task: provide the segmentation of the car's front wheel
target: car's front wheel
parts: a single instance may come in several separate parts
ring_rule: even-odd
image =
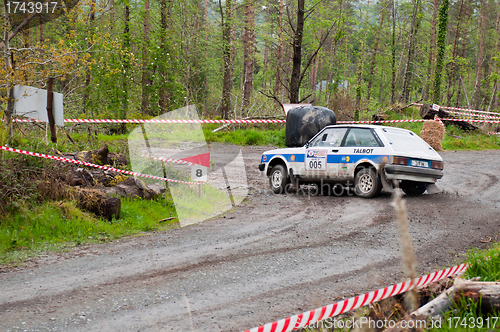
[[[285,193],[286,186],[290,183],[290,179],[288,176],[285,166],[278,164],[279,165],[275,165],[272,169],[269,177],[269,181],[271,189],[274,193],[279,194]]]
[[[376,172],[373,168],[363,168],[357,172],[355,178],[355,194],[360,197],[366,198],[370,198],[380,193],[381,189],[381,183],[379,178]]]
[[[400,184],[400,188],[404,191],[407,196],[419,196],[423,194],[426,190],[427,188],[427,184],[422,182],[410,181],[406,180],[402,180]]]

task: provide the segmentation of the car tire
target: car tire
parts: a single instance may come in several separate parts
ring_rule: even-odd
[[[371,198],[380,193],[382,185],[378,176],[374,168],[363,168],[356,173],[354,184],[355,182],[355,194],[360,197],[367,198]]]
[[[411,196],[413,197],[422,195],[426,190],[427,188],[427,184],[422,182],[410,181],[406,180],[402,180],[400,184],[400,187],[407,196]]]
[[[278,164],[273,167],[269,176],[269,183],[272,191],[276,194],[282,194],[286,192],[287,185],[290,183],[290,179],[287,173],[287,171],[284,165],[280,164]]]

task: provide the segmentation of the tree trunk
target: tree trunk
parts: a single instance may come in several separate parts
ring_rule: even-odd
[[[476,78],[474,88],[474,98],[473,107],[480,108],[482,99],[481,92],[481,81],[483,61],[484,45],[485,24],[486,8],[486,0],[481,0],[481,25],[480,38],[479,53],[477,57],[476,72]]]
[[[264,73],[264,77],[261,88],[263,89],[267,89],[267,85],[268,83],[266,78],[266,74],[268,69],[269,49],[269,44],[268,42],[270,34],[270,27],[268,27],[268,28],[265,32],[264,47],[264,51],[263,68],[262,72]],[[270,6],[267,6],[266,11],[266,20],[270,22],[270,14],[269,10]]]
[[[460,34],[460,29],[463,11],[464,4],[464,0],[461,0],[459,10],[455,32],[453,47],[452,54],[452,60],[449,64],[448,71],[447,105],[451,105],[451,100],[455,92],[453,88],[457,79],[457,74],[458,66],[456,62],[456,57],[457,57],[456,53],[458,52],[458,42]]]
[[[146,115],[150,113],[149,94],[149,88],[151,84],[150,74],[148,69],[149,59],[148,53],[149,47],[149,40],[150,24],[149,19],[150,1],[146,0],[144,2],[144,12],[143,29],[142,52],[142,75],[141,79],[142,87],[142,98],[141,109],[142,113]]]
[[[379,22],[378,31],[374,44],[372,54],[368,78],[367,95],[367,100],[370,101],[371,97],[371,90],[374,74],[374,72],[376,64],[376,59],[380,38],[381,33],[382,35],[382,30],[384,18],[385,16],[387,3],[385,1],[380,5],[382,5],[381,14]]]
[[[123,86],[122,99],[122,112],[121,117],[125,119],[127,115],[128,107],[128,95],[130,63],[129,55],[130,51],[131,42],[130,33],[130,8],[124,1],[124,27],[123,46],[125,53],[123,59],[122,88]],[[124,133],[126,132],[126,127],[123,122],[121,125],[121,132]]]
[[[243,105],[243,109],[248,112],[248,107],[250,103],[250,99],[253,91],[254,61],[254,45],[255,41],[254,30],[254,0],[245,0],[245,20],[244,43],[244,68]]]
[[[82,101],[83,105],[83,113],[86,113],[88,111],[89,97],[89,88],[91,79],[91,75],[90,68],[87,67],[86,72]],[[95,0],[91,0],[90,6],[89,21],[89,26],[90,30],[92,30],[94,21],[95,19],[95,7],[96,5]],[[91,47],[91,40],[88,40],[87,45],[87,47]]]
[[[281,92],[281,81],[280,77],[281,69],[280,69],[282,61],[282,34],[283,26],[282,28],[283,16],[283,0],[280,0],[278,11],[278,37],[276,55],[276,73],[274,89],[274,95],[278,97]]]
[[[391,52],[391,87],[391,104],[395,104],[395,98],[396,76],[396,65],[395,67],[396,59],[396,48],[395,44],[396,40],[396,5],[395,0],[392,0],[392,29]]]
[[[231,37],[233,19],[232,10],[232,0],[226,0],[225,9],[223,12],[221,0],[219,0],[219,7],[221,16],[222,24],[223,57],[224,64],[223,73],[223,85],[221,105],[221,117],[224,119],[228,119],[229,114],[231,107],[231,96],[233,85],[232,40],[232,35]]]
[[[160,26],[161,30],[160,37],[161,52],[162,60],[159,65],[159,72],[161,81],[159,89],[159,108],[161,113],[164,113],[168,111],[170,107],[170,93],[168,89],[167,81],[169,76],[167,66],[168,61],[169,63],[168,55],[166,55],[170,53],[169,46],[167,42],[167,36],[171,33],[169,30],[168,19],[171,13],[170,14],[171,7],[167,5],[167,1],[170,5],[172,3],[167,0],[160,0]]]
[[[293,40],[292,73],[290,83],[290,103],[300,103],[300,76],[301,72],[302,52],[302,45],[305,15],[305,0],[297,0],[297,20]]]
[[[5,68],[7,69],[9,76],[14,76],[14,68],[12,68],[11,59],[11,52],[9,42],[9,30],[10,24],[9,15],[7,7],[8,0],[4,0],[4,39],[3,37],[4,56]],[[8,142],[10,143],[11,138],[12,134],[12,123],[11,121],[14,109],[13,90],[14,85],[10,82],[11,78],[12,77],[7,77],[7,107],[5,110],[4,115],[6,120],[5,123],[5,127],[6,129]]]
[[[470,108],[470,105],[463,81],[462,77],[458,74],[459,78],[458,76],[456,83],[457,96],[456,103],[456,107],[462,107],[462,96],[465,95],[467,104],[467,108]],[[463,30],[463,34],[461,37],[461,49],[460,56],[465,59],[467,48],[468,31],[465,27]],[[468,26],[468,21],[470,17],[470,0],[465,0],[464,7],[464,22],[463,26],[466,27]],[[458,67],[456,73],[460,73],[460,67]]]
[[[446,41],[448,18],[449,4],[449,0],[443,0],[442,4],[439,9],[438,31],[437,42],[438,50],[438,54],[436,64],[434,84],[434,93],[433,100],[435,104],[439,104],[441,97],[441,78],[444,60],[445,55]]]
[[[433,10],[431,26],[431,34],[429,51],[428,58],[428,66],[427,64],[428,71],[426,83],[422,92],[422,99],[427,100],[430,89],[431,82],[433,81],[433,75],[434,71],[433,70],[435,62],[436,52],[435,54],[436,36],[437,15],[438,11],[438,0],[433,0]]]
[[[420,10],[420,0],[416,0],[414,5],[411,22],[410,31],[408,42],[408,52],[404,71],[403,76],[402,89],[401,94],[399,98],[400,102],[407,103],[409,99],[409,92],[411,65],[414,60],[413,59],[414,48],[415,40],[418,30],[420,19],[418,18]]]
[[[500,54],[500,10],[499,12],[496,24],[497,38],[497,43],[496,47],[497,49],[497,53]],[[493,109],[498,109],[499,105],[499,94],[494,94],[493,99]],[[499,76],[500,74],[500,59],[498,59],[496,64],[495,65],[496,72]],[[500,90],[500,79],[497,79],[496,82],[497,91]]]

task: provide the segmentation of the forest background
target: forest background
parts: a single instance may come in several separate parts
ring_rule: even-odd
[[[20,16],[4,15],[12,10],[4,0],[2,15],[4,20],[3,49],[4,66],[0,67],[0,96],[4,98],[2,110],[9,112],[7,97],[13,85],[21,84],[45,88],[49,77],[54,77],[54,91],[64,93],[66,118],[125,118],[152,117],[189,104],[196,104],[201,116],[212,118],[243,118],[255,116],[281,116],[280,103],[309,103],[330,108],[340,116],[352,108],[368,115],[391,105],[419,101],[494,111],[499,109],[500,73],[500,0],[411,0],[405,1],[383,0],[376,1],[324,0],[169,0],[58,0],[57,8],[65,13],[56,17],[24,13]]]

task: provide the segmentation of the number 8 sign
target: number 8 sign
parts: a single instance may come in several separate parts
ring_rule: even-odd
[[[207,167],[206,167],[199,165],[193,165],[191,168],[191,180],[194,181],[206,182],[207,180]]]

